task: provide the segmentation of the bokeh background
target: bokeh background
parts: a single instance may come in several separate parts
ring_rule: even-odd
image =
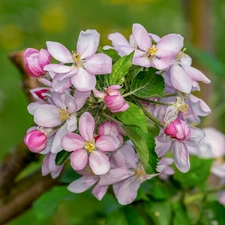
[[[150,32],[161,36],[171,33],[180,33],[185,39],[186,53],[193,57],[193,65],[200,69],[212,80],[212,84],[206,87],[202,85],[202,93],[195,93],[207,102],[212,110],[212,114],[202,122],[201,127],[213,126],[225,133],[225,0],[103,0],[4,0],[0,0],[0,128],[0,159],[18,143],[22,140],[27,130],[32,124],[32,118],[27,111],[27,100],[21,88],[20,81],[20,75],[15,66],[10,63],[8,55],[16,51],[25,49],[29,47],[40,49],[45,47],[45,41],[57,41],[66,46],[71,50],[75,49],[78,35],[81,30],[96,29],[101,35],[101,46],[110,44],[106,34],[114,32],[120,32],[129,38],[133,23],[141,23]],[[68,194],[64,187],[53,188],[50,195],[41,197],[46,199],[46,205],[35,204],[34,208],[28,211],[24,215],[9,223],[9,225],[25,224],[31,220],[30,224],[61,224],[88,225],[103,224],[107,214],[119,206],[112,196],[108,195],[100,202],[93,197],[90,192],[78,195]],[[65,201],[60,200],[65,196]]]

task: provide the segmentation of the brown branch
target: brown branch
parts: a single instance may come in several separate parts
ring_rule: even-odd
[[[45,192],[49,190],[56,184],[57,184],[57,180],[53,180],[50,176],[47,176],[43,177],[40,171],[39,171],[21,181],[12,189],[11,195],[7,196],[8,200],[6,202],[2,202],[0,205],[0,225],[1,225],[9,221],[19,215],[32,206],[32,203],[37,199]]]
[[[42,194],[52,188],[57,182],[57,180],[53,180],[50,176],[43,177],[39,171],[19,181],[16,180],[21,171],[25,168],[32,162],[37,160],[39,156],[30,152],[24,144],[23,142],[15,147],[12,152],[8,153],[0,167],[0,224],[3,224],[14,218],[22,213],[31,206],[34,201]],[[20,71],[22,76],[22,88],[27,97],[30,102],[35,101],[29,90],[41,86],[37,79],[32,78],[27,72],[23,60],[23,51],[20,52],[17,52],[9,56],[9,58],[17,67]]]

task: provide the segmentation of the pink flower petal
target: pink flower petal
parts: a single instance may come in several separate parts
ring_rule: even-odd
[[[139,65],[147,68],[150,67],[151,67],[151,63],[149,59],[143,56],[141,57],[137,57],[133,58],[132,63],[135,65]]]
[[[75,101],[77,105],[77,111],[81,109],[84,105],[85,104],[88,97],[90,96],[91,92],[89,91],[85,92],[81,92],[76,89],[74,93],[74,97],[73,95]]]
[[[190,125],[190,132],[191,130],[190,138],[186,141],[187,145],[196,147],[205,136],[205,132],[202,130],[196,127],[191,127]]]
[[[74,170],[82,170],[87,164],[88,160],[88,156],[87,151],[83,149],[80,149],[75,151],[71,154],[70,159],[70,161],[71,165]]]
[[[101,176],[100,180],[100,184],[103,185],[110,185],[118,182],[123,181],[129,177],[132,176],[134,176],[135,172],[132,171],[126,167],[118,167],[120,168],[110,169],[108,173]]]
[[[117,149],[119,147],[120,143],[118,139],[117,140],[116,136],[107,134],[106,135],[100,136],[96,142],[96,144],[95,144],[97,148],[101,151],[113,151]]]
[[[60,62],[67,63],[71,63],[73,62],[72,58],[72,54],[71,53],[66,47],[61,44],[57,42],[47,41],[46,43],[48,50],[48,51],[54,58]]]
[[[109,171],[110,167],[110,164],[108,156],[103,153],[104,152],[98,151],[94,151],[90,153],[89,159],[89,163],[91,168],[96,175],[101,175],[105,174]]]
[[[85,142],[81,137],[80,135],[73,133],[68,133],[70,134],[66,134],[62,139],[61,144],[64,150],[65,149],[67,151],[73,151],[83,148],[85,146]]]
[[[188,172],[190,168],[189,153],[187,148],[185,144],[181,142],[177,141],[174,141],[173,144],[173,151],[175,164],[178,169],[182,172],[184,173]]]
[[[72,84],[74,85],[76,89],[82,92],[84,92],[89,91],[94,89],[96,84],[96,78],[95,76],[90,74],[85,70],[83,68],[79,68],[75,76],[74,75],[71,79]]]
[[[196,81],[201,81],[208,84],[209,83],[211,82],[202,72],[190,66],[184,65],[182,65],[183,68],[190,78]]]
[[[128,144],[125,144],[113,154],[113,157],[116,163],[119,167],[125,167],[123,166],[130,168],[136,168],[136,164],[138,160],[138,158],[135,152],[133,147],[132,146]]]
[[[90,113],[88,112],[86,112],[82,114],[79,121],[79,128],[80,134],[85,141],[92,141],[93,139],[93,135],[95,127],[95,124],[94,119]]]
[[[170,72],[170,74],[171,82],[174,88],[178,90],[179,91],[186,93],[190,93],[192,88],[192,82],[191,78],[186,74],[187,73],[183,70],[184,69],[177,64],[175,64],[171,67]]]
[[[118,191],[116,196],[118,200],[118,201],[121,205],[125,205],[129,204],[134,201],[137,195],[137,192],[140,186],[140,182],[137,180],[135,176],[133,176],[127,179],[127,180],[123,182]]]
[[[108,189],[108,186],[102,186],[98,183],[94,188],[92,191],[92,193],[98,200],[102,200],[102,199],[106,193]]]
[[[98,177],[96,176],[84,176],[76,180],[69,185],[67,189],[72,192],[75,193],[81,193],[87,190],[88,189],[98,181]]]
[[[84,67],[89,73],[94,75],[99,74],[108,74],[112,72],[112,59],[108,56],[102,53],[98,53],[100,54],[95,54],[88,58],[84,64]]]
[[[73,69],[71,68],[73,67],[64,65],[56,64],[49,64],[45,66],[44,69],[46,71],[58,73],[63,73],[61,74],[66,73],[67,73],[71,71]]]
[[[133,24],[132,32],[133,34],[134,39],[138,47],[142,50],[147,51],[148,48],[151,47],[152,43],[151,42],[150,37],[148,33],[144,27],[142,25],[138,24]]]
[[[33,102],[29,104],[27,108],[29,113],[33,115],[34,115],[34,111],[35,112],[38,107],[39,109],[39,106],[47,104],[45,102],[41,102],[37,101],[38,102]]]
[[[160,57],[158,58],[167,57],[174,58],[181,50],[183,46],[183,39],[184,39],[181,35],[177,34],[169,34],[165,36],[161,38],[161,39],[157,44],[156,46],[158,50],[156,53],[156,56]]]
[[[45,104],[40,106],[35,110],[34,115],[34,119],[35,123],[39,125],[40,126],[49,127],[53,127],[58,126],[62,124],[62,122],[60,119],[59,114],[59,110],[56,106],[52,105],[49,105]]]
[[[159,58],[154,58],[152,62],[152,67],[153,67],[160,70],[168,68],[169,66],[175,63],[175,60],[172,58],[165,58],[157,59]]]
[[[85,31],[81,31],[78,39],[77,46],[77,54],[79,54],[81,55],[81,59],[84,59],[93,55],[97,50],[99,43],[100,36],[98,32],[95,30],[89,30],[89,29]]]
[[[123,46],[129,46],[130,48],[130,44],[125,37],[121,34],[117,32],[115,33],[113,33],[108,35],[108,39],[112,41],[112,44],[116,51],[119,51],[122,45]]]

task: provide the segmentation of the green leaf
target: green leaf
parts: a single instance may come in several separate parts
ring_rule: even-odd
[[[163,96],[165,87],[163,76],[156,74],[156,69],[152,68],[147,71],[142,71],[137,74],[133,81],[131,85],[131,90],[135,96],[142,98],[147,98],[155,96],[155,97],[162,96]]]
[[[149,134],[145,134],[139,127],[135,126],[123,126],[123,128],[129,138],[133,143],[141,161],[147,174],[157,173],[156,172],[156,170],[158,159],[157,155],[155,151],[155,144],[154,137],[153,137]]]
[[[103,53],[107,55],[112,58],[113,62],[115,62],[119,60],[121,58],[118,54],[114,49],[110,49],[104,50],[103,48],[99,47],[98,48],[98,52]]]
[[[71,152],[68,152],[64,150],[60,151],[62,152],[57,153],[55,161],[56,165],[59,165],[57,166],[64,164],[62,163],[66,163],[65,162],[68,158],[70,156]]]
[[[105,225],[129,225],[126,220],[125,216],[122,210],[116,210],[118,211],[114,211],[108,215],[107,219],[106,217]]]
[[[170,221],[172,216],[172,212],[170,202],[168,201],[159,201],[155,202],[147,202],[146,205],[146,211],[147,213],[151,218],[154,222],[154,225],[170,225]]]
[[[182,186],[185,187],[191,187],[195,186],[202,187],[202,185],[204,185],[207,180],[208,176],[210,175],[210,171],[211,165],[213,161],[212,159],[201,159],[195,156],[190,156],[190,162],[191,166],[189,171],[186,173],[185,174],[177,170],[175,173],[174,178],[176,180],[181,183]]]
[[[124,81],[124,76],[126,76],[129,70],[129,69],[132,65],[132,60],[134,53],[134,51],[128,55],[121,58],[113,65],[113,69],[109,79],[110,83],[110,85],[117,84],[119,85],[123,83]]]
[[[76,195],[68,191],[65,186],[59,186],[61,187],[55,186],[54,188],[42,195],[39,199],[34,202],[33,207],[35,213],[38,221],[49,217],[53,215],[56,211],[61,201],[62,202],[64,200],[72,200]]]
[[[174,202],[172,205],[173,211],[173,223],[171,224],[176,225],[188,225],[192,224],[187,214],[186,213],[185,209],[183,205],[180,205],[182,204],[178,202]]]
[[[130,206],[126,206],[125,208],[124,206],[124,210],[125,216],[129,225],[146,225],[145,221],[134,208]]]
[[[134,104],[130,102],[127,102],[129,105],[130,106],[126,111],[117,113],[116,115],[117,119],[118,119],[122,122],[127,125],[135,125],[140,127],[144,133],[147,133],[147,122],[146,117],[141,108]]]
[[[208,202],[204,204],[200,219],[198,223],[198,225],[212,225],[210,224],[224,225],[225,223],[225,219],[224,214],[225,216],[225,210],[224,206],[217,202]]]

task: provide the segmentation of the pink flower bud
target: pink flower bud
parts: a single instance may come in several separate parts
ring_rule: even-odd
[[[172,122],[168,125],[164,131],[164,133],[171,137],[171,138],[176,139],[180,141],[184,141],[188,139],[190,136],[191,132],[189,127],[186,123],[186,122],[178,118]]]
[[[24,53],[24,62],[27,70],[30,75],[36,78],[45,75],[46,71],[43,70],[44,66],[49,64],[51,59],[51,56],[47,50],[43,49],[42,49],[39,51],[35,49],[31,48],[28,48]]]
[[[127,102],[125,100],[121,95],[118,89],[119,89],[122,87],[118,85],[112,85],[106,89],[106,96],[104,98],[105,103],[107,107],[108,107],[110,111],[114,113],[119,112],[123,112],[129,108],[129,106]]]
[[[45,100],[46,98],[46,94],[49,92],[50,88],[40,87],[42,88],[37,88],[30,90],[31,93],[36,100]]]
[[[39,130],[35,129],[27,133],[24,139],[24,142],[29,149],[31,151],[36,153],[40,152],[46,148],[47,142],[47,137],[45,133]]]

